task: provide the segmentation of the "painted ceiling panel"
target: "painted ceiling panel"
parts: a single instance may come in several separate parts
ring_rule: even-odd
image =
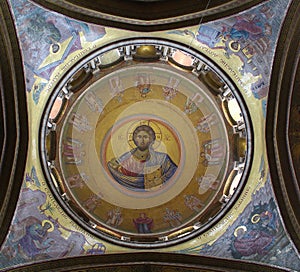
[[[8,0],[14,20],[18,39],[23,59],[29,126],[28,154],[25,173],[15,213],[8,233],[0,251],[0,266],[4,271],[14,268],[21,269],[24,264],[30,272],[30,264],[73,257],[136,252],[144,250],[128,244],[120,244],[89,231],[68,213],[51,189],[41,161],[40,143],[41,139],[40,129],[48,101],[67,73],[71,71],[75,72],[75,65],[92,55],[96,50],[131,40],[148,39],[176,43],[187,50],[194,50],[204,55],[229,78],[237,88],[245,103],[252,122],[253,138],[251,142],[253,154],[247,180],[228,210],[211,227],[191,238],[176,243],[147,250],[156,253],[176,253],[188,256],[211,257],[227,260],[238,260],[265,265],[270,269],[280,268],[295,271],[300,270],[299,254],[287,232],[274,194],[267,158],[265,138],[266,110],[269,91],[272,64],[281,27],[291,1],[272,0],[229,17],[189,27],[157,32],[138,32],[88,23],[46,9],[30,1],[22,0]],[[101,210],[101,201],[92,199],[92,205]],[[131,222],[133,229],[137,218],[131,217],[127,220]],[[160,210],[160,217],[166,216],[166,210]],[[125,218],[129,215],[124,213],[121,217]]]

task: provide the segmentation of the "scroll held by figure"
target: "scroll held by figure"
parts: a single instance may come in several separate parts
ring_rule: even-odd
[[[136,147],[125,153],[119,157],[110,160],[107,165],[110,172],[114,179],[120,184],[131,190],[146,191],[160,186],[168,181],[173,176],[177,169],[177,165],[173,161],[168,154],[154,150],[153,145],[156,139],[156,135],[152,127],[148,125],[140,125],[133,131],[133,141]]]

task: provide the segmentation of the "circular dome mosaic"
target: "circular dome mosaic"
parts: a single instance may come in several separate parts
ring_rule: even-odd
[[[41,130],[41,153],[46,174],[50,186],[62,207],[75,221],[92,233],[110,241],[125,245],[141,247],[152,247],[175,243],[192,237],[207,229],[222,217],[231,204],[243,185],[251,157],[251,131],[245,107],[235,88],[225,76],[212,62],[196,52],[176,44],[150,40],[134,40],[101,49],[82,61],[68,73],[49,100]]]

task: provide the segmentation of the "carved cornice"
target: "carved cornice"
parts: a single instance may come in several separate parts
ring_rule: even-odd
[[[139,252],[137,253],[105,254],[106,255],[92,256],[84,256],[31,264],[31,265],[11,269],[4,271],[17,272],[54,271],[57,272],[66,271],[81,272],[85,271],[89,272],[100,271],[167,271],[200,272],[206,272],[210,271],[217,272],[273,272],[289,271],[289,270],[267,265],[253,263],[246,261],[231,260],[211,257],[198,256],[169,253],[147,252]]]
[[[268,158],[270,166],[272,182],[280,210],[288,232],[298,249],[300,248],[300,205],[299,182],[295,174],[295,168],[300,166],[294,163],[297,158],[291,152],[291,147],[289,141],[289,133],[291,133],[289,127],[292,120],[290,117],[290,110],[293,103],[291,99],[294,93],[299,91],[300,86],[298,78],[300,72],[299,68],[300,38],[300,20],[299,16],[300,10],[300,1],[294,0],[289,9],[281,31],[277,46],[271,79],[270,91],[268,100],[266,133]]]
[[[82,1],[78,0],[32,0],[40,5],[71,17],[88,22],[115,27],[138,31],[152,31],[169,29],[183,27],[190,25],[197,25],[200,21],[207,22],[238,13],[265,1],[265,0],[189,0],[141,1],[119,0],[103,0],[99,1],[89,0]]]
[[[15,209],[23,177],[26,160],[27,147],[28,141],[28,134],[27,115],[25,89],[21,56],[12,18],[9,9],[8,5],[5,1],[1,1],[0,10],[0,67],[0,84],[1,100],[0,115],[1,145],[0,175],[1,179],[0,202],[0,245],[2,244],[8,231]]]

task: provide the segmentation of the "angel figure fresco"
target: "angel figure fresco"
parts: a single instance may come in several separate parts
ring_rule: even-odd
[[[170,100],[176,96],[178,92],[178,90],[177,88],[180,82],[177,78],[171,77],[170,78],[167,85],[163,87],[163,94],[166,100]]]
[[[198,108],[196,104],[192,99],[188,98],[187,98],[184,109],[184,112],[187,114],[191,114],[197,111],[198,109]]]
[[[100,206],[102,197],[96,194],[92,194],[90,197],[83,202],[83,207],[88,210],[86,211],[93,212],[94,212],[95,209],[99,206]]]
[[[173,176],[177,169],[177,165],[171,159],[168,154],[154,150],[153,145],[156,139],[155,133],[152,127],[148,125],[140,125],[133,131],[133,141],[136,147],[120,156],[119,158],[114,158],[108,162],[107,166],[111,174],[116,181],[127,188],[134,190],[147,190],[161,185],[168,181]]]
[[[203,194],[204,193],[208,190],[210,189],[215,190],[217,189],[220,183],[220,181],[212,174],[207,174],[203,176],[197,178],[197,181],[199,185],[199,194]]]
[[[124,94],[124,87],[123,87],[121,79],[117,76],[116,76],[109,79],[110,88],[112,97],[115,97],[119,103],[122,101],[122,98]]]
[[[73,124],[73,127],[78,131],[81,133],[87,132],[88,131],[92,129],[92,128],[89,123],[87,117],[81,114],[77,113],[72,113],[71,118],[69,121],[70,124]]]
[[[196,93],[192,96],[194,97],[187,97],[186,102],[184,108],[184,112],[187,114],[192,114],[198,110],[199,105],[203,102],[204,98],[198,93]]]
[[[118,206],[118,208],[111,210],[108,211],[107,216],[106,224],[116,227],[120,225],[123,221],[122,213],[121,212],[119,208]]]
[[[203,133],[207,133],[209,132],[211,127],[216,124],[218,123],[217,115],[214,113],[212,113],[208,115],[201,118],[198,122],[196,128],[199,131]]]
[[[71,176],[67,178],[67,183],[68,181],[69,186],[71,189],[76,188],[80,188],[80,189],[84,188],[85,182],[87,182],[87,181],[89,177],[84,173],[80,173],[82,174],[76,174]]]
[[[66,165],[67,164],[73,164],[77,165],[82,163],[83,162],[83,158],[85,155],[85,151],[82,150],[83,144],[82,142],[76,139],[67,137],[65,141],[63,143],[63,153]]]
[[[84,97],[85,101],[90,109],[91,111],[100,113],[102,112],[104,107],[102,102],[100,98],[96,96],[97,95],[93,92],[88,92]]]
[[[184,195],[184,202],[187,207],[196,212],[200,212],[201,209],[204,205],[204,203],[199,199],[193,195]]]
[[[175,210],[173,210],[166,208],[166,210],[163,218],[166,223],[168,223],[171,227],[175,227],[180,225],[182,224],[181,219],[182,221],[182,215],[179,211]]]
[[[140,93],[142,98],[146,97],[146,96],[151,90],[150,78],[149,75],[142,73],[144,74],[138,74],[138,79],[136,85]]]
[[[204,151],[203,152],[202,151],[200,155],[204,160],[202,161],[203,165],[208,166],[213,165],[217,165],[221,163],[225,154],[225,147],[220,139],[215,139],[211,140],[203,142],[202,147]]]

